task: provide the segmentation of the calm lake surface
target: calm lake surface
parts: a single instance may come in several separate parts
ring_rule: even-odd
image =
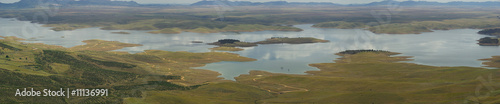
[[[98,28],[91,28],[79,29],[71,31],[53,31],[48,27],[43,27],[39,24],[35,24],[25,21],[19,21],[12,19],[0,18],[0,36],[14,36],[26,39],[29,39],[24,42],[37,43],[42,43],[67,47],[71,47],[86,44],[80,41],[92,39],[97,39],[130,43],[141,44],[145,46],[123,48],[115,51],[126,51],[132,53],[136,53],[151,49],[171,51],[206,52],[210,52],[209,48],[216,47],[204,44],[214,42],[220,39],[230,38],[250,42],[254,42],[264,40],[271,37],[312,37],[331,41],[327,43],[301,44],[280,44],[260,45],[256,47],[247,47],[244,51],[232,52],[243,56],[257,59],[257,61],[249,62],[221,62],[209,64],[203,67],[196,68],[212,70],[222,73],[221,77],[232,80],[241,74],[247,74],[251,70],[263,70],[277,73],[304,74],[305,71],[314,70],[318,70],[317,68],[308,66],[308,64],[315,63],[332,63],[338,56],[333,54],[344,50],[365,49],[376,49],[402,53],[398,56],[413,56],[414,61],[408,62],[426,65],[439,66],[459,66],[482,67],[482,61],[478,61],[478,59],[490,58],[491,56],[500,55],[500,48],[496,46],[480,46],[476,44],[478,39],[486,36],[477,34],[478,29],[436,30],[438,31],[419,34],[396,35],[380,34],[375,34],[362,29],[334,29],[312,28],[311,24],[299,25],[295,25],[305,31],[297,32],[267,31],[232,33],[192,33],[186,32],[179,34],[151,34],[146,31],[122,30],[101,30]],[[114,34],[110,32],[127,31],[132,34]],[[191,43],[191,41],[202,41],[206,43]]]

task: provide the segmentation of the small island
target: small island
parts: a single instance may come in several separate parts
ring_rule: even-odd
[[[208,45],[215,45],[223,47],[250,47],[257,46],[257,44],[248,42],[241,42],[240,40],[232,39],[224,39],[220,40],[216,41],[218,42],[208,43]]]
[[[366,27],[366,25],[362,23],[358,22],[353,22],[337,21],[333,21],[329,22],[326,22],[315,24],[311,27],[322,28],[330,28],[347,29],[364,28]]]
[[[500,38],[489,37],[485,37],[483,38],[482,38],[478,40],[479,42],[478,44],[482,46],[499,46],[500,44],[499,42]]]
[[[191,43],[203,43],[203,41],[191,41]]]
[[[269,39],[267,39],[263,41],[256,42],[256,44],[279,44],[284,43],[293,44],[297,44],[314,43],[322,43],[329,42],[328,40],[316,39],[317,38],[307,37],[290,38],[286,37],[273,37]]]
[[[360,50],[347,50],[337,53],[338,54],[349,54],[351,55],[360,53],[365,52],[381,53],[392,53],[396,54],[396,53],[383,50],[379,50],[367,49],[362,49]]]
[[[251,47],[256,46],[259,44],[280,44],[284,43],[291,44],[297,44],[316,43],[322,43],[329,42],[328,40],[316,39],[317,38],[307,37],[299,37],[295,38],[281,37],[273,37],[262,41],[256,42],[250,43],[252,42],[241,42],[240,40],[232,39],[222,39],[212,43],[207,43],[210,45],[215,45],[223,47]]]
[[[478,32],[478,34],[489,35],[500,35],[500,28],[494,28],[492,29],[485,29]]]
[[[216,47],[212,48],[208,48],[211,50],[224,51],[240,51],[244,50],[244,49],[233,47]]]
[[[112,32],[110,33],[117,34],[131,34],[129,32],[125,32],[121,31],[119,32]]]
[[[360,49],[358,50],[346,50],[335,54],[335,55],[342,56],[341,58],[337,58],[341,60],[335,60],[336,63],[346,63],[361,62],[365,63],[374,62],[393,62],[406,61],[410,61],[414,59],[408,59],[412,57],[413,56],[392,56],[393,55],[397,55],[402,53],[400,53],[387,51],[385,50],[363,49]],[[387,58],[387,57],[391,56],[389,57],[391,58]],[[386,57],[386,58],[382,58],[382,57]]]

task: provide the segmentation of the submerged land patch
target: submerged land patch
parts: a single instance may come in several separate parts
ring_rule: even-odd
[[[292,44],[297,44],[316,43],[322,43],[329,42],[328,40],[316,39],[317,38],[307,37],[299,37],[295,38],[281,37],[272,37],[274,38],[270,38],[263,41],[255,42],[241,42],[240,40],[232,39],[222,39],[216,42],[210,43],[207,44],[211,45],[215,45],[223,47],[251,47],[256,46],[259,44],[285,44],[283,43]]]

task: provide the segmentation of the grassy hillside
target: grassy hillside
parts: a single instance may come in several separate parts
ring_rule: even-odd
[[[193,90],[185,91],[174,91],[148,92],[147,97],[139,98],[126,98],[124,103],[135,104],[140,104],[144,103],[155,104],[169,103],[176,104],[253,104],[259,100],[273,97],[272,94],[264,90],[255,87],[233,82],[224,82],[220,83],[212,83],[198,88]]]
[[[198,69],[191,69],[191,67],[198,67],[210,63],[224,61],[251,61],[256,60],[229,53],[212,52],[204,53],[173,52],[154,50],[148,50],[142,53],[132,54],[121,52],[106,52],[116,48],[110,48],[109,46],[117,47],[138,46],[134,44],[127,44],[114,41],[92,40],[85,41],[87,45],[79,46],[75,49],[49,45],[18,42],[19,38],[11,37],[4,37],[4,39],[0,39],[2,50],[0,50],[0,76],[2,85],[0,87],[0,102],[9,103],[122,103],[123,98],[145,96],[147,91],[187,90],[195,89],[207,82],[213,82],[222,81],[218,77],[219,73],[211,71]],[[109,97],[71,97],[68,99],[65,97],[15,97],[11,94],[17,90],[15,89],[34,88],[34,90],[68,88],[104,88],[109,89]]]

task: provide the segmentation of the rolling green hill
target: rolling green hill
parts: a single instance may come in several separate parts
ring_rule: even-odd
[[[216,72],[198,69],[191,69],[190,67],[202,66],[208,63],[223,61],[253,61],[253,59],[242,57],[235,54],[214,52],[204,53],[172,52],[153,50],[148,50],[142,53],[132,54],[120,52],[110,52],[109,46],[117,46],[111,50],[118,49],[128,46],[139,46],[134,44],[127,44],[114,41],[91,40],[87,41],[88,45],[76,46],[78,50],[56,46],[34,43],[28,43],[18,42],[19,38],[11,37],[2,37],[5,39],[0,39],[2,50],[0,50],[0,76],[1,80],[0,91],[0,102],[5,103],[123,103],[123,98],[145,96],[145,92],[150,91],[185,90],[195,89],[209,81],[214,82],[220,81],[219,74]],[[14,94],[17,89],[22,89],[24,88],[34,88],[35,90],[50,89],[69,88],[73,89],[80,88],[102,88],[109,89],[109,96],[105,97],[70,97],[69,99],[65,97],[15,97]]]

